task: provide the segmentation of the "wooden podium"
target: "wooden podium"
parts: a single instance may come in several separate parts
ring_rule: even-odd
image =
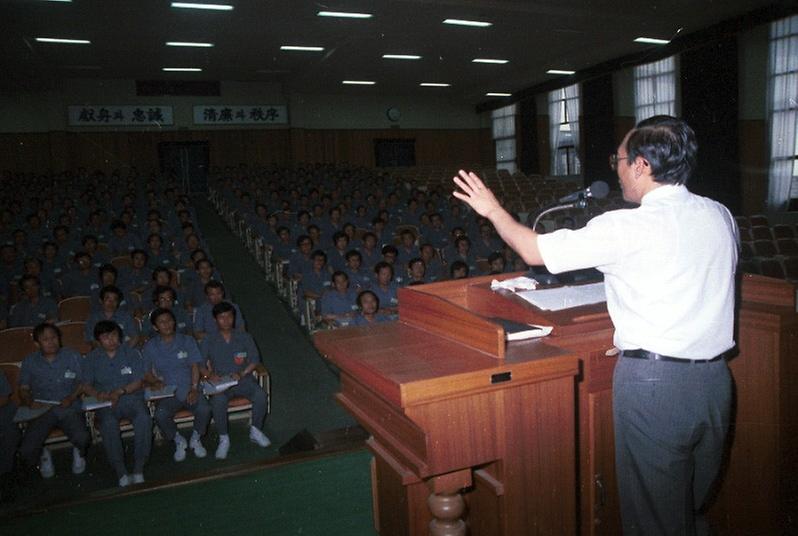
[[[400,322],[317,333],[314,339],[319,350],[341,370],[341,391],[336,397],[372,435],[367,444],[374,454],[372,473],[375,526],[381,535],[483,535],[620,534],[612,417],[613,330],[604,303],[556,312],[543,312],[511,293],[490,291],[490,277],[481,277],[400,289]],[[743,281],[738,336],[740,354],[729,363],[735,377],[737,406],[732,445],[720,492],[709,514],[722,534],[778,533],[796,502],[792,476],[798,468],[798,447],[796,429],[798,409],[798,318],[795,313],[795,289],[782,281],[747,275]],[[554,326],[553,334],[545,339],[505,343],[503,330],[490,316]]]

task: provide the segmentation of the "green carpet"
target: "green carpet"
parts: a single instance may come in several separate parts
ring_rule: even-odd
[[[375,535],[372,522],[369,465],[370,454],[363,450],[336,456],[280,466],[247,475],[187,485],[130,496],[56,509],[28,518],[5,520],[2,525],[3,534],[47,535],[58,534],[108,535],[175,534],[243,534],[344,536]]]

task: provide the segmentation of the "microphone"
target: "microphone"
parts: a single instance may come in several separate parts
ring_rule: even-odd
[[[588,198],[604,199],[608,195],[609,191],[609,187],[607,183],[603,181],[594,181],[589,187],[572,193],[560,198],[557,203],[570,203],[579,201]]]

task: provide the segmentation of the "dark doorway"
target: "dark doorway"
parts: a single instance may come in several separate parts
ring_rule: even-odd
[[[375,163],[377,167],[415,166],[415,139],[381,139],[379,140],[374,140],[375,148]]]
[[[159,157],[161,172],[167,175],[172,175],[179,180],[184,190],[188,193],[203,193],[208,191],[207,177],[209,165],[209,151],[208,142],[163,142],[158,144]]]

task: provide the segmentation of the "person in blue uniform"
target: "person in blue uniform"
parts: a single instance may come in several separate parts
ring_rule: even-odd
[[[20,456],[25,468],[38,465],[43,478],[54,476],[54,469],[49,452],[43,445],[52,429],[58,427],[66,434],[73,446],[72,472],[76,474],[83,473],[86,465],[84,457],[90,440],[79,398],[82,391],[82,358],[76,350],[62,347],[60,330],[53,324],[41,323],[34,328],[33,337],[38,350],[25,358],[22,362],[19,381],[19,394],[22,405],[31,406],[52,402],[52,407],[42,415],[28,423],[20,447]]]
[[[54,300],[41,294],[39,279],[35,276],[31,275],[24,275],[19,283],[20,287],[23,293],[22,299],[11,307],[8,316],[8,327],[32,326],[32,327],[43,322],[56,322],[58,313],[57,310],[57,305]]]
[[[20,436],[19,428],[13,421],[17,408],[16,404],[11,400],[12,390],[4,372],[0,369],[0,501],[4,502],[14,500],[14,480],[13,475],[15,458]]]
[[[140,331],[139,324],[128,311],[120,308],[120,305],[124,298],[121,290],[114,286],[107,286],[102,288],[99,295],[100,299],[100,307],[98,310],[91,312],[86,322],[84,336],[85,340],[94,344],[97,342],[94,336],[94,327],[99,321],[106,320],[112,321],[120,325],[124,334],[124,342],[131,347],[136,347],[140,340]]]
[[[164,308],[171,310],[175,316],[176,322],[176,332],[188,335],[193,335],[193,323],[191,317],[183,307],[178,306],[176,299],[176,293],[175,289],[169,286],[157,286],[152,294],[153,309],[145,316],[145,320],[142,325],[142,335],[148,339],[154,336],[156,332],[153,325],[149,320],[150,316],[155,309]]]
[[[80,251],[75,254],[73,268],[68,271],[62,279],[60,297],[65,298],[75,296],[89,296],[93,290],[101,288],[96,279],[96,273],[92,265],[91,256],[84,251]]]
[[[373,291],[369,290],[364,290],[358,293],[356,302],[359,309],[358,313],[354,316],[350,325],[355,326],[366,326],[391,320],[391,318],[381,312],[379,308],[380,304],[379,299]]]
[[[211,415],[211,409],[207,401],[199,390],[200,366],[202,359],[196,342],[192,337],[175,332],[176,321],[174,314],[168,309],[158,308],[151,314],[150,319],[159,334],[145,343],[142,352],[144,360],[145,382],[156,389],[161,389],[165,386],[176,386],[174,397],[161,399],[156,402],[155,421],[166,439],[175,442],[174,460],[180,462],[185,459],[186,449],[190,447],[197,458],[204,458],[207,453],[200,438],[205,434]],[[177,431],[174,416],[180,409],[187,409],[194,414],[193,432],[189,442]]]
[[[393,266],[386,262],[380,262],[374,267],[375,279],[370,288],[378,297],[383,310],[387,314],[398,314],[398,295],[397,291],[399,286],[394,280],[394,273]]]
[[[334,325],[343,326],[348,325],[356,309],[356,292],[350,288],[349,279],[346,273],[342,271],[335,271],[332,277],[333,288],[327,291],[322,295],[321,304],[321,313],[324,320],[329,323]]]
[[[195,309],[194,320],[194,336],[197,340],[201,340],[206,334],[216,332],[218,328],[212,314],[213,307],[226,299],[226,293],[224,284],[213,280],[205,285],[206,301]],[[236,329],[240,331],[246,331],[244,319],[237,304],[229,302],[235,308],[237,321]]]
[[[99,346],[87,355],[84,365],[84,392],[102,401],[110,401],[114,405],[96,410],[97,418],[104,448],[109,462],[116,472],[119,486],[125,487],[132,483],[139,484],[144,482],[143,469],[150,453],[152,438],[152,421],[144,400],[142,385],[144,374],[144,362],[139,351],[123,344],[123,332],[117,323],[103,319],[94,326],[94,336]],[[134,430],[134,462],[132,476],[128,474],[125,462],[125,454],[120,435],[120,422],[124,418],[132,423]]]
[[[267,401],[266,394],[251,374],[260,360],[260,356],[251,334],[235,330],[236,310],[229,302],[222,302],[215,305],[212,312],[218,328],[217,332],[209,334],[201,343],[201,354],[206,367],[201,367],[201,375],[211,379],[217,379],[221,376],[230,376],[239,383],[220,393],[211,395],[210,400],[214,420],[219,436],[219,442],[215,455],[216,459],[226,459],[230,446],[230,440],[228,432],[228,403],[231,398],[242,396],[252,402],[252,422],[249,433],[250,440],[262,447],[268,447],[271,443],[262,430],[266,412]]]

